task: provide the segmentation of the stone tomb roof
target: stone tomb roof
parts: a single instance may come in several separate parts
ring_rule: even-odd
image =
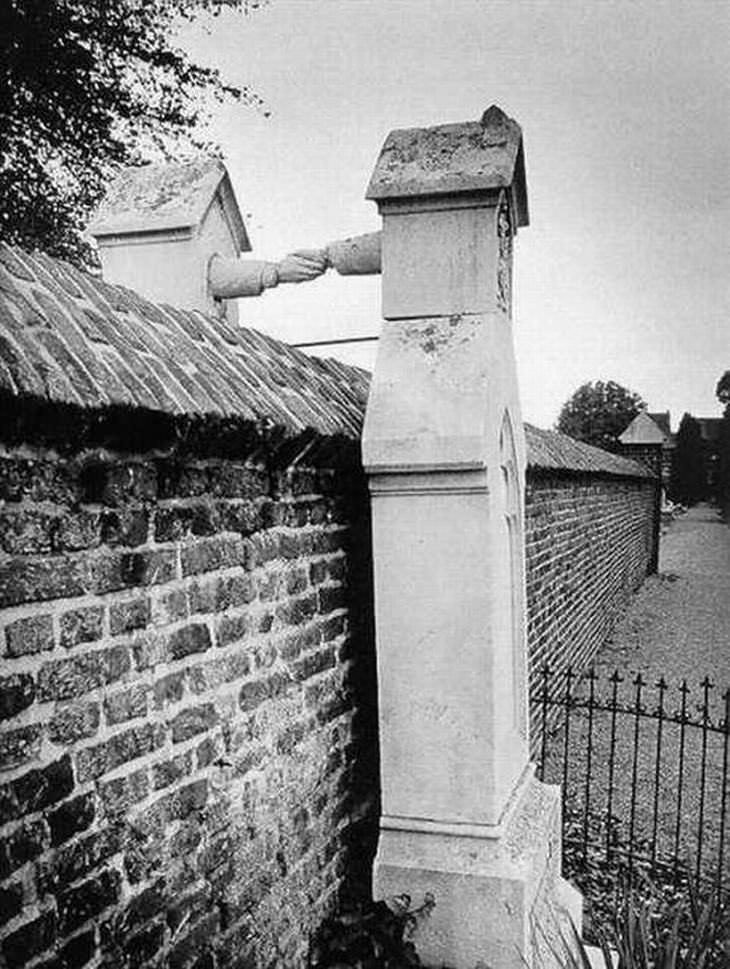
[[[39,252],[31,255],[0,243],[0,388],[17,397],[27,396],[94,409],[118,404],[176,415],[212,415],[268,422],[295,434],[310,428],[325,436],[343,435],[359,439],[369,385],[369,373],[335,360],[317,359],[259,332],[200,313],[154,304],[128,289],[110,284]]]
[[[451,195],[513,187],[518,227],[529,223],[521,127],[493,104],[484,114],[481,120],[424,128],[398,129],[389,133],[377,162],[366,193],[368,199],[381,200],[428,195]]]
[[[239,251],[250,251],[251,247],[229,177],[222,162],[217,159],[203,158],[183,163],[126,167],[115,178],[88,228],[89,232],[96,237],[143,234],[181,230],[193,232],[201,226],[215,197],[219,196],[233,237]]]

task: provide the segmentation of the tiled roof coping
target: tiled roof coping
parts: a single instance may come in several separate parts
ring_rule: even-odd
[[[593,475],[603,475],[633,478],[654,478],[652,472],[642,464],[578,441],[558,432],[539,429],[529,424],[525,424],[528,468],[544,471],[563,472],[576,472]]]
[[[227,171],[219,159],[201,158],[188,162],[126,167],[122,170],[112,182],[88,229],[91,234],[98,238],[152,233],[183,229],[196,230],[202,223],[216,193],[220,193],[221,200],[239,251],[250,251],[251,247]]]
[[[119,405],[173,415],[232,417],[276,426],[295,436],[310,429],[323,436],[359,438],[367,398],[369,374],[338,361],[317,359],[261,333],[200,313],[151,303],[129,289],[110,284],[41,253],[30,255],[0,243],[0,387],[10,394],[97,410]]]

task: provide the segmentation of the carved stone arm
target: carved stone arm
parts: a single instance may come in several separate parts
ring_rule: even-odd
[[[374,232],[331,243],[323,249],[298,250],[275,262],[256,260],[240,260],[214,255],[209,263],[208,280],[211,293],[215,298],[226,299],[261,295],[264,290],[275,287],[281,283],[300,283],[318,278],[329,268],[333,268],[341,275],[357,275],[378,274],[381,270],[381,232]]]

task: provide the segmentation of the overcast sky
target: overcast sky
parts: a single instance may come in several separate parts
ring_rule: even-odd
[[[730,139],[730,4],[725,0],[581,0],[272,0],[269,6],[249,17],[229,13],[213,23],[210,35],[196,28],[184,35],[185,45],[237,83],[251,85],[265,100],[270,118],[242,105],[217,110],[212,132],[221,144],[257,257],[277,258],[292,250],[379,228],[377,209],[363,197],[378,152],[389,129],[476,119],[494,101],[521,124],[524,135],[531,225],[519,232],[515,259],[515,336],[525,419],[550,427],[563,401],[585,380],[614,379],[643,395],[652,410],[671,410],[674,427],[685,410],[702,417],[720,413],[713,391],[720,374],[730,367],[730,192],[728,170]],[[380,279],[327,278],[307,285],[282,288],[241,303],[241,320],[292,342],[379,333]],[[374,343],[330,352],[372,369]]]

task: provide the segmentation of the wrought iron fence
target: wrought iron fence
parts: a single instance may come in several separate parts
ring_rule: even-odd
[[[628,872],[630,877],[637,871],[677,883],[692,878],[697,886],[715,884],[721,892],[730,892],[730,876],[726,847],[730,742],[730,688],[723,692],[707,678],[696,684],[648,680],[642,675],[600,674],[592,669],[580,676],[571,669],[554,671],[545,665],[532,689],[531,710],[539,776],[548,782],[561,783],[563,804],[563,838],[568,877],[591,856]]]

